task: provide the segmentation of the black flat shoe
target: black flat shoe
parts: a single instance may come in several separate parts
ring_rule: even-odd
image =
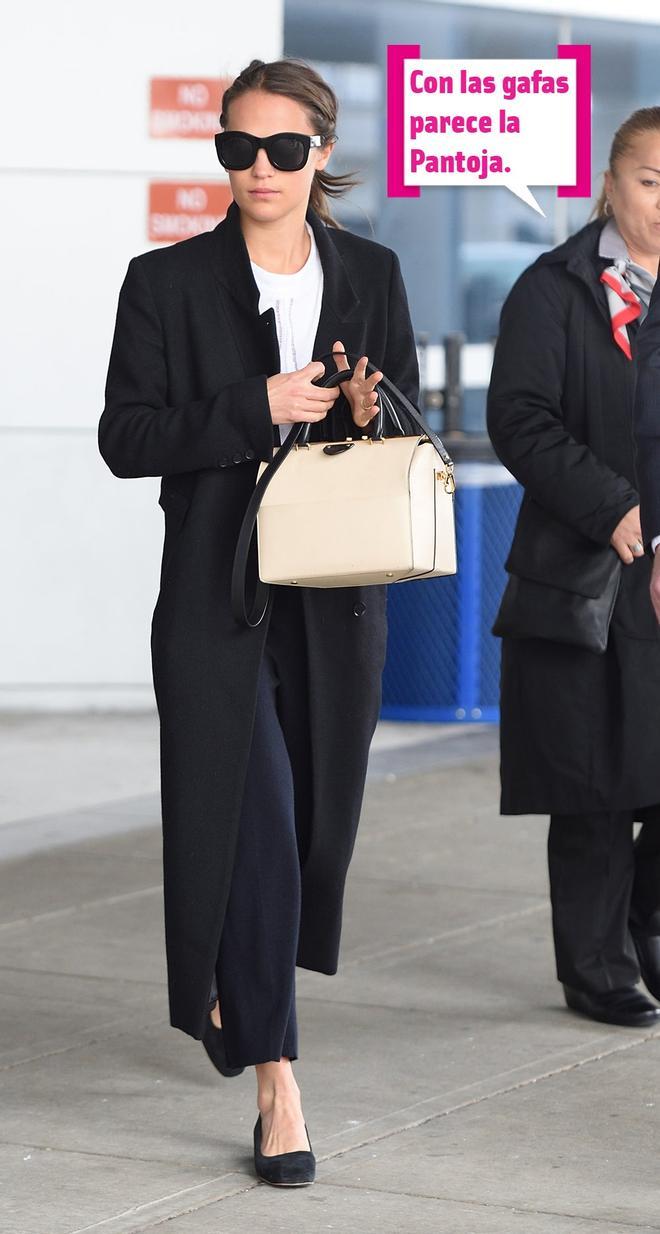
[[[260,1114],[254,1128],[254,1157],[256,1173],[260,1180],[275,1186],[301,1186],[310,1184],[315,1181],[316,1162],[306,1124],[305,1128],[310,1146],[310,1151],[299,1150],[277,1155],[264,1155],[261,1150],[261,1116]]]
[[[630,924],[630,930],[636,951],[642,979],[645,985],[653,997],[660,1000],[660,934],[651,934]]]
[[[644,993],[634,987],[628,987],[599,994],[588,993],[563,985],[564,993],[567,1005],[571,1010],[597,1021],[622,1026],[643,1028],[660,1026],[660,1008],[648,999]]]
[[[217,1070],[225,1077],[233,1077],[239,1075],[244,1071],[245,1067],[230,1067],[227,1062],[222,1028],[217,1028],[208,1014],[206,1026],[202,1039],[202,1043],[211,1061]]]

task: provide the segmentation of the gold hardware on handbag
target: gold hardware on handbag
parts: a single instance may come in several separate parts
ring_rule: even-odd
[[[456,570],[453,463],[439,438],[428,428],[417,408],[384,376],[375,388],[381,399],[375,436],[330,443],[306,441],[311,426],[306,422],[291,430],[284,445],[276,449],[272,462],[260,464],[256,486],[239,534],[232,580],[232,605],[235,617],[254,627],[264,616],[268,600],[267,583],[326,588],[381,584],[455,574]],[[423,431],[418,435],[383,436],[383,402],[400,425],[387,393],[392,392],[409,418]],[[247,557],[256,521],[259,585],[249,614],[244,600]],[[353,368],[329,374],[316,384],[327,386],[351,379]],[[382,445],[376,452],[370,448],[376,441]]]

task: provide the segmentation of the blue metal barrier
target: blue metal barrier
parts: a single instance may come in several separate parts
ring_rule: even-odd
[[[457,465],[456,523],[459,573],[453,577],[391,585],[388,590],[388,649],[383,681],[382,718],[387,720],[493,722],[499,719],[499,674],[500,642],[490,632],[507,578],[504,568],[522,495],[521,488],[499,463],[462,463]]]

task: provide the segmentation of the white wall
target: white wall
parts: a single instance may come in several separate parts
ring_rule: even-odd
[[[156,596],[162,537],[162,514],[157,504],[158,480],[116,480],[99,457],[96,438],[119,288],[130,257],[153,246],[146,241],[147,190],[150,178],[221,178],[211,141],[155,140],[148,137],[148,89],[151,76],[234,76],[253,56],[271,60],[282,53],[282,0],[244,0],[239,6],[200,0],[192,8],[170,0],[117,0],[110,6],[83,0],[35,0],[4,17],[0,51],[0,158],[2,307],[0,311],[0,709],[153,706],[148,632]]]

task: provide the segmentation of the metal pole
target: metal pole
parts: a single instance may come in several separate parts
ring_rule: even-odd
[[[460,365],[462,348],[465,342],[465,336],[460,333],[452,333],[444,337],[445,361],[444,427],[445,436],[462,432],[462,399]]]

